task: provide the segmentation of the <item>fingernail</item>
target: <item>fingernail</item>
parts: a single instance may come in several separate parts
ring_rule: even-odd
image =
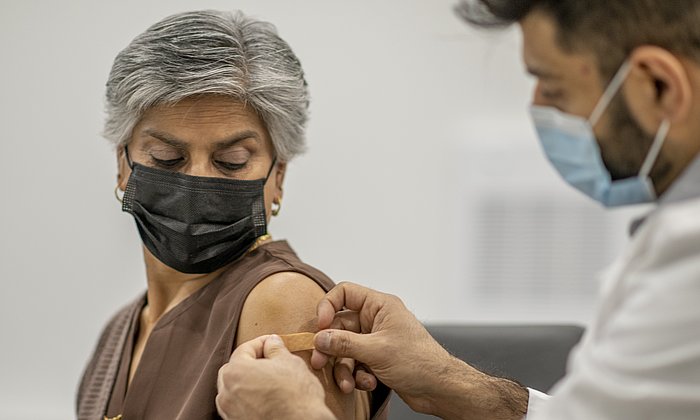
[[[276,345],[282,345],[283,343],[282,339],[277,335],[275,333],[268,338],[268,342],[269,340],[271,344]]]
[[[327,331],[324,331],[317,334],[315,339],[315,343],[316,349],[322,351],[326,351],[330,349],[331,333]]]

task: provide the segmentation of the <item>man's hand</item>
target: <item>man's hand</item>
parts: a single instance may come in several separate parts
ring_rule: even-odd
[[[351,283],[340,283],[319,303],[317,312],[320,329],[337,328],[319,332],[315,340],[316,350],[312,356],[311,363],[314,368],[320,368],[328,362],[328,355],[350,358],[367,366],[369,371],[385,384],[396,391],[415,411],[430,412],[430,402],[426,399],[436,390],[429,379],[439,377],[445,368],[455,362],[451,355],[438,344],[398,297],[382,293]],[[356,386],[361,389],[371,388],[374,382],[370,375],[361,371],[356,377]],[[350,382],[353,376],[347,371],[343,379]]]
[[[331,356],[354,359],[359,366],[363,365],[378,379],[391,388],[414,410],[447,418],[480,419],[520,419],[526,412],[528,396],[527,390],[512,382],[486,375],[451,355],[438,344],[398,297],[382,293],[351,283],[341,283],[329,292],[317,307],[319,329],[333,329],[318,332],[315,338],[315,348],[311,361],[312,366],[317,369],[325,365]],[[350,368],[336,365],[336,378],[342,381],[353,381]],[[360,389],[371,387],[371,376],[365,373],[354,377]]]
[[[224,420],[241,419],[268,419],[272,418],[328,420],[336,419],[325,404],[323,387],[317,377],[312,374],[303,360],[288,351],[279,337],[275,335],[265,335],[240,345],[232,354],[229,362],[219,370],[217,384],[218,392],[216,404],[219,413]]]

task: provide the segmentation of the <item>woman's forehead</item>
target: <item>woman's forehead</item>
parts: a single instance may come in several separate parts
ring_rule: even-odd
[[[253,137],[263,141],[269,137],[265,125],[256,113],[249,107],[234,99],[222,96],[204,96],[185,99],[174,104],[154,106],[146,111],[134,130],[135,137],[149,136],[163,140],[172,140],[172,143],[183,142],[188,143],[192,142],[221,143],[231,142],[242,137]]]
[[[145,111],[141,120],[146,122],[188,126],[189,125],[210,125],[215,123],[233,125],[263,125],[261,119],[250,107],[246,107],[243,103],[232,98],[216,95],[218,96],[206,96],[187,98],[173,104],[164,104],[155,106]]]

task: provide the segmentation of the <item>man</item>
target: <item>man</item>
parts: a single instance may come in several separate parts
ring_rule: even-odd
[[[700,0],[532,0],[526,1],[464,0],[457,9],[467,21],[484,27],[518,23],[523,35],[523,58],[528,71],[537,78],[531,114],[546,155],[568,183],[606,206],[656,201],[659,206],[635,229],[630,245],[605,276],[597,314],[571,359],[567,376],[557,385],[551,397],[504,379],[491,377],[450,356],[430,336],[398,298],[351,284],[339,284],[318,305],[319,327],[326,330],[316,334],[312,365],[319,368],[331,355],[356,360],[375,376],[360,370],[354,379],[350,373],[353,364],[341,358],[335,373],[341,389],[373,387],[376,378],[395,390],[413,409],[445,418],[478,419],[700,419],[700,157]],[[245,418],[330,418],[316,382],[274,336],[266,336],[240,346],[220,372],[218,406],[224,418],[240,418],[235,401],[245,400],[264,411],[245,414]]]

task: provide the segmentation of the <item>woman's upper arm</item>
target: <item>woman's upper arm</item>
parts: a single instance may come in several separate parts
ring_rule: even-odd
[[[236,346],[264,334],[287,334],[301,332],[317,332],[316,305],[325,294],[324,290],[315,282],[302,274],[293,272],[281,272],[266,278],[253,289],[244,303],[236,335]],[[343,394],[337,386],[333,378],[332,365],[320,371],[316,371],[310,368],[319,378],[326,391],[326,402],[329,407],[339,419],[354,419],[354,394]],[[294,353],[301,357],[309,364],[310,351]]]

